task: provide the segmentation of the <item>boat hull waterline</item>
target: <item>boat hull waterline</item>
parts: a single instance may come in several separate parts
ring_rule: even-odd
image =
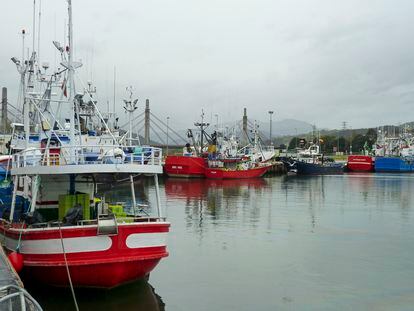
[[[170,224],[166,222],[123,223],[118,225],[118,233],[114,235],[97,235],[97,225],[64,227],[58,228],[23,229],[20,245],[20,252],[23,256],[24,264],[22,274],[24,279],[43,283],[49,285],[67,287],[69,283],[60,234],[62,233],[65,252],[72,282],[75,287],[111,288],[140,279],[147,277],[161,259],[168,256],[166,248],[166,240]],[[21,230],[17,228],[9,228],[4,222],[0,224],[0,236],[5,242],[6,249],[13,252],[18,244]]]
[[[245,170],[228,170],[220,168],[206,168],[205,171],[205,176],[206,178],[215,179],[236,179],[253,178],[257,178],[263,176],[271,167],[271,165],[267,166],[262,166]]]
[[[343,174],[344,169],[342,165],[340,164],[327,164],[323,165],[321,164],[307,163],[299,161],[297,161],[295,165],[297,170],[297,174],[300,175],[320,175],[339,174]]]

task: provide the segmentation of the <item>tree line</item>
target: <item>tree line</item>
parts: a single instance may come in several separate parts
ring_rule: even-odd
[[[366,134],[356,134],[354,135],[351,131],[350,135],[344,136],[327,135],[323,135],[317,138],[312,138],[308,140],[302,137],[293,137],[290,141],[288,147],[289,150],[294,150],[297,148],[304,148],[311,142],[315,143],[319,140],[320,147],[322,153],[329,154],[337,152],[350,153],[358,154],[359,153],[364,153],[364,150],[371,151],[372,147],[375,143],[377,139],[377,134],[376,130],[371,128],[367,130]]]

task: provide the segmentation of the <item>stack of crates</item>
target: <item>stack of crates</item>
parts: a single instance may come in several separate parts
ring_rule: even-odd
[[[66,214],[68,210],[77,204],[81,205],[83,209],[83,219],[85,220],[89,220],[90,218],[90,198],[89,194],[81,193],[82,194],[68,195],[59,195],[59,202],[58,219],[61,221]]]
[[[119,217],[126,217],[127,215],[125,211],[124,213],[123,205],[119,203],[115,203],[117,204],[109,204],[108,207],[109,211],[113,214],[118,218]]]

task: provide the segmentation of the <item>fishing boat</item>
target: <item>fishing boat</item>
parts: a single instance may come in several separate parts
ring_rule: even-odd
[[[289,171],[299,175],[314,175],[337,174],[342,174],[344,170],[344,165],[341,163],[336,163],[333,161],[324,157],[320,152],[320,147],[316,144],[311,144],[307,149],[298,151],[296,158],[290,163],[289,167]]]
[[[199,130],[198,139],[195,138],[192,129],[187,129],[187,137],[192,140],[192,145],[189,143],[186,144],[181,155],[167,155],[164,166],[164,171],[167,176],[171,177],[194,178],[204,178],[204,172],[207,165],[207,158],[205,140],[209,145],[216,136],[212,137],[204,130],[211,124],[204,122],[204,111],[201,112],[201,122],[195,122],[194,124]]]
[[[412,157],[393,157],[389,156],[391,157],[376,157],[375,162],[375,172],[398,172],[405,173],[414,172],[414,158]]]
[[[376,172],[400,172],[405,173],[410,172],[414,172],[414,138],[412,133],[406,128],[399,130],[399,134],[388,135],[388,133],[383,129],[378,129],[377,141],[375,145],[375,163],[374,168]]]
[[[171,177],[197,178],[203,178],[204,176],[206,165],[206,159],[202,157],[190,155],[185,155],[181,156],[177,155],[170,155],[165,158],[164,170],[167,175]]]
[[[296,174],[301,175],[310,175],[341,174],[344,172],[344,165],[340,163],[327,162],[323,163],[311,163],[299,161],[296,161],[295,165],[296,173]]]
[[[257,178],[262,176],[270,169],[272,165],[268,163],[254,162],[249,159],[247,160],[242,160],[232,161],[228,159],[217,159],[208,161],[208,168],[205,169],[205,177],[211,179],[236,179]]]
[[[163,216],[159,194],[158,175],[162,173],[162,152],[160,148],[123,145],[112,135],[111,142],[94,146],[83,144],[79,114],[75,114],[80,108],[83,96],[92,94],[78,94],[74,88],[75,71],[81,64],[73,62],[72,1],[68,0],[68,45],[64,48],[54,41],[55,46],[61,53],[64,70],[49,76],[43,74],[40,81],[49,80],[48,86],[40,93],[36,91],[34,71],[29,68],[36,66],[36,52],[32,53],[31,61],[13,59],[22,76],[24,94],[24,133],[22,137],[22,150],[13,154],[11,164],[12,190],[10,204],[3,206],[0,222],[0,239],[7,251],[16,255],[23,265],[22,276],[33,281],[58,286],[110,288],[139,279],[146,278],[162,258],[168,256],[166,240],[170,225]],[[131,192],[131,201],[129,205],[97,198],[97,187],[108,175],[123,174],[130,176]],[[137,175],[153,176],[155,186],[155,208],[137,203],[133,177]],[[58,117],[52,113],[51,104],[65,104],[68,108],[69,120],[63,129],[59,126]],[[59,99],[52,97],[52,86],[63,92]],[[38,137],[39,144],[31,143],[31,137]],[[28,113],[36,110],[38,119]],[[101,123],[110,131],[102,118]],[[89,152],[92,146],[94,156]],[[48,138],[44,141],[42,133]],[[31,135],[37,130],[37,135]]]
[[[374,170],[374,164],[375,162],[374,157],[367,155],[349,155],[347,159],[347,162],[346,167],[348,171],[355,172],[373,172]]]

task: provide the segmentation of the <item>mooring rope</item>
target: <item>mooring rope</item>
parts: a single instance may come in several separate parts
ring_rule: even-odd
[[[61,244],[64,257],[65,263],[66,268],[70,286],[74,302],[76,310],[79,311],[79,309],[76,297],[73,286],[69,269],[66,255],[66,251],[65,251],[61,227],[60,222],[58,222],[60,235]]]

